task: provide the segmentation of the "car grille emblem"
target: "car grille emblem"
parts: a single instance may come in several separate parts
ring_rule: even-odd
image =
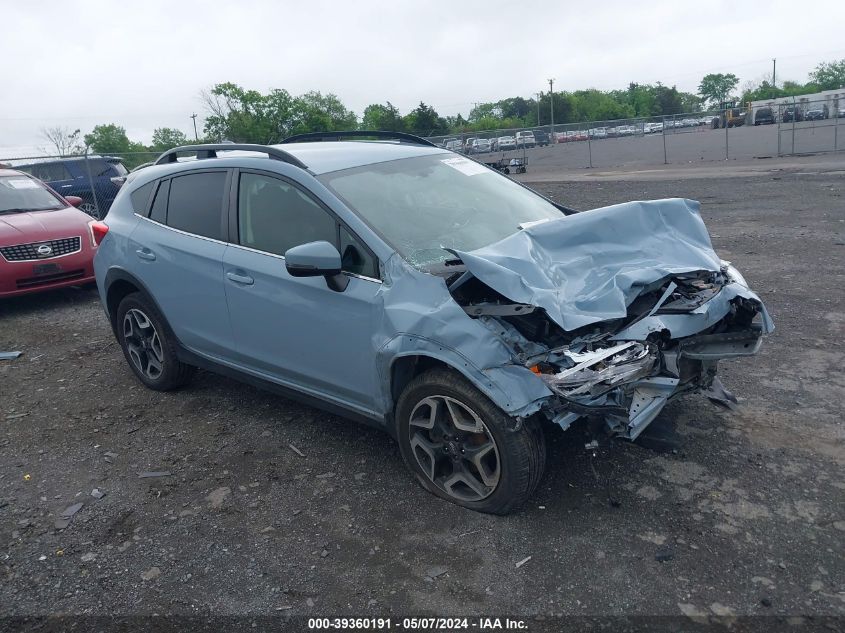
[[[42,244],[37,247],[36,252],[40,257],[46,257],[52,254],[53,250],[49,244]]]

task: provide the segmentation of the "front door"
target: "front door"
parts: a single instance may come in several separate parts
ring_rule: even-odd
[[[365,246],[327,209],[294,183],[270,174],[241,172],[238,181],[237,236],[224,255],[223,267],[228,305],[240,362],[253,371],[279,383],[357,410],[365,415],[373,412],[377,377],[372,337],[381,303],[377,261]],[[350,277],[348,286],[341,293],[330,289],[323,277],[293,277],[287,273],[283,255],[290,247],[323,239],[335,245],[343,255],[344,269]]]

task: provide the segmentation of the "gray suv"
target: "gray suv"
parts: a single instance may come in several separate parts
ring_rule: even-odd
[[[103,306],[131,370],[149,388],[166,391],[187,384],[196,367],[208,368],[385,429],[397,439],[404,460],[423,487],[446,500],[478,511],[505,514],[526,500],[536,488],[545,469],[545,430],[596,420],[611,435],[634,440],[672,397],[699,389],[721,402],[733,399],[715,376],[718,360],[754,354],[773,325],[763,305],[736,269],[716,256],[694,201],[679,199],[632,203],[575,213],[476,161],[407,134],[355,132],[305,135],[271,146],[221,144],[182,147],[164,153],[153,166],[129,174],[106,219],[91,229],[99,245],[94,267]]]

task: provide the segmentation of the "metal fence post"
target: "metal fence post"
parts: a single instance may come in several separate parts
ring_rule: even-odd
[[[102,219],[100,211],[98,198],[96,189],[91,171],[87,146],[85,149],[85,161],[87,176],[88,174],[89,185],[91,189],[94,206],[96,215],[94,217],[97,219]]]
[[[793,95],[793,99],[792,122],[792,143],[791,154],[795,154],[795,124],[797,116],[795,98]]]
[[[664,164],[668,164],[667,152],[666,141],[666,116],[662,117],[662,121],[661,134],[663,142]]]
[[[725,160],[729,160],[729,151],[728,142],[729,144],[728,133],[729,126],[728,124],[729,118],[727,108],[725,111],[724,123],[725,135]]]
[[[593,166],[592,162],[591,141],[591,137],[589,125],[588,123],[587,136],[588,143],[589,163],[589,167],[592,168]]]
[[[777,153],[778,157],[782,157],[781,146],[781,133],[782,111],[781,104],[777,104],[777,112],[776,116],[778,117],[777,124]]]

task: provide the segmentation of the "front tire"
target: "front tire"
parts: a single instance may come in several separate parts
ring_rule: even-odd
[[[451,370],[434,369],[417,376],[407,385],[397,404],[396,429],[401,453],[406,464],[423,488],[443,499],[460,506],[480,512],[505,515],[522,505],[536,490],[545,468],[546,454],[545,438],[538,420],[532,417],[519,423],[500,409],[461,375]]]
[[[122,348],[126,359],[135,374],[144,385],[153,390],[166,391],[172,390],[187,384],[195,373],[195,368],[179,361],[174,340],[161,315],[155,305],[139,291],[126,296],[119,304],[116,317],[118,341]]]

